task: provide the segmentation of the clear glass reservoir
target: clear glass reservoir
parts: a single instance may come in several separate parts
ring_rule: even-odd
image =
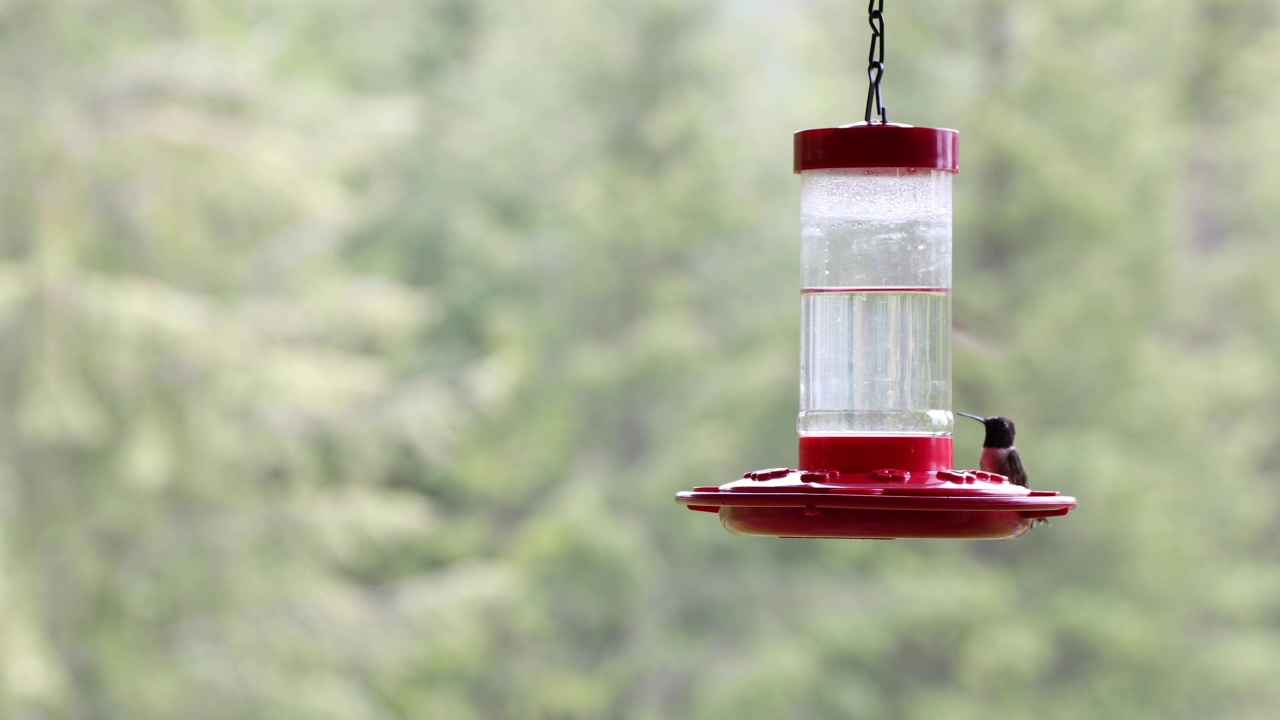
[[[802,237],[801,396],[798,428],[800,435],[949,435],[953,429],[951,413],[951,306],[952,172],[939,169],[901,168],[835,168],[802,171]]]

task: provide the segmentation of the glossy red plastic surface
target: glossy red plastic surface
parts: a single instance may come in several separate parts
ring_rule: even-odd
[[[936,169],[959,172],[958,154],[959,132],[949,129],[894,124],[858,123],[838,127],[809,129],[796,132],[794,139],[794,170],[798,173],[808,170],[851,168],[885,168]]]
[[[851,509],[817,508],[812,511],[773,507],[726,507],[719,510],[722,523],[731,532],[744,535],[796,538],[860,539],[1010,539],[1026,532],[1032,521],[1016,511],[905,511],[887,512],[881,509]]]
[[[789,537],[884,539],[905,538],[1008,539],[1024,533],[1036,518],[1065,515],[1076,506],[1076,500],[1053,491],[1028,489],[1009,482],[1005,476],[982,471],[949,469],[935,466],[951,459],[950,437],[833,437],[801,438],[801,458],[808,463],[827,462],[838,467],[777,468],[747,472],[742,479],[720,486],[705,486],[677,494],[676,500],[694,510],[717,513],[726,528],[738,534]],[[883,459],[895,461],[870,471]]]
[[[788,537],[869,539],[917,538],[954,539],[1009,539],[1024,533],[1036,518],[1065,515],[1076,506],[1076,500],[1050,491],[1032,491],[1010,483],[1002,476],[972,471],[910,472],[889,469],[868,474],[823,474],[780,469],[747,474],[770,474],[765,480],[748,478],[719,487],[701,487],[677,494],[677,501],[695,510],[718,513],[724,526],[737,534]]]
[[[801,436],[799,440],[799,468],[803,470],[837,470],[843,472],[869,472],[884,468],[897,468],[910,471],[929,471],[950,468],[953,460],[952,438],[948,436],[833,436]]]

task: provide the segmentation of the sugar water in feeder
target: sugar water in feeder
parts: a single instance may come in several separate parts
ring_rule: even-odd
[[[951,433],[951,168],[805,168],[801,167],[800,216],[801,299],[800,320],[800,455],[823,454],[838,446],[856,446],[856,438],[898,437],[915,443],[944,462],[951,462],[945,447],[932,440]]]

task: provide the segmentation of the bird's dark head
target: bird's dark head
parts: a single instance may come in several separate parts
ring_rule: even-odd
[[[1015,429],[1014,422],[1005,417],[997,416],[987,418],[960,412],[954,414],[976,420],[983,423],[986,431],[984,442],[984,447],[999,448],[1006,448],[1014,445]]]
[[[1001,448],[1014,446],[1015,428],[1013,421],[1008,418],[1000,416],[994,416],[983,420],[985,431],[984,447]]]

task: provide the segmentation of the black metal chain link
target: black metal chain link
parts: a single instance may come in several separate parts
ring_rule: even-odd
[[[887,123],[887,109],[882,103],[880,86],[884,71],[884,51],[885,47],[883,9],[883,0],[870,0],[868,7],[869,23],[872,30],[872,36],[868,60],[868,69],[869,85],[865,115],[866,122],[871,124],[873,116],[878,115],[880,123]]]

